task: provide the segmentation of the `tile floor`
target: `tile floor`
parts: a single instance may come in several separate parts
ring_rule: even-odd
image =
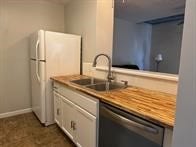
[[[1,119],[0,120],[0,147],[74,147],[74,145],[64,134],[56,125],[52,125],[48,127],[46,127],[42,126],[34,115],[33,113],[29,113],[25,114],[12,117]]]

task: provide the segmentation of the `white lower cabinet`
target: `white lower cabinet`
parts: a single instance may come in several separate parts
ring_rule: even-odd
[[[89,98],[89,97],[90,96],[85,97],[85,98],[89,99],[88,104],[87,102],[88,106],[86,108],[90,108],[87,110],[83,107],[81,107],[80,102],[80,94],[81,94],[81,98],[84,98],[83,94],[67,89],[68,94],[69,98],[67,96],[66,98],[66,93],[61,94],[60,92],[59,94],[58,88],[54,90],[54,105],[55,117],[55,121],[59,126],[75,144],[79,147],[98,147],[97,142],[98,142],[97,137],[98,133],[97,128],[98,128],[97,124],[98,124],[98,100]],[[73,91],[73,96],[76,96],[78,100],[77,103],[71,101],[72,97],[72,93]],[[81,99],[82,103],[85,100]],[[96,106],[96,108],[94,108],[92,107]],[[97,110],[95,114],[95,109]],[[82,104],[82,106],[86,106],[84,105]],[[91,112],[92,109],[92,114]]]
[[[81,147],[96,147],[96,117],[90,114],[84,110],[79,107],[76,107],[76,128],[77,132],[76,137],[77,145]]]
[[[64,98],[62,98],[62,115],[63,113],[62,118],[62,128],[65,133],[70,137],[70,139],[74,140],[75,139],[73,125],[75,118],[76,113],[75,112],[74,104],[68,100]]]

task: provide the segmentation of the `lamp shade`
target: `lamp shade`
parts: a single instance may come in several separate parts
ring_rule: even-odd
[[[163,57],[162,54],[157,54],[156,58],[155,56],[155,61],[159,62],[163,61]]]

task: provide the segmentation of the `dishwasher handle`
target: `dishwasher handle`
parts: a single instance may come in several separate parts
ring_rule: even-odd
[[[141,129],[150,133],[157,134],[159,133],[159,130],[153,127],[137,122],[124,117],[114,112],[108,108],[107,108],[103,106],[101,107],[102,111],[104,111],[107,116],[108,113],[108,116],[115,120],[117,122],[121,124],[121,125],[126,127],[127,126],[137,127],[137,128]]]

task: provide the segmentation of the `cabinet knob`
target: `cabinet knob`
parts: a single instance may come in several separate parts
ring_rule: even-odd
[[[53,86],[53,90],[54,88],[55,90],[59,88],[55,86]]]
[[[60,109],[58,107],[57,111],[57,115],[60,115]]]
[[[76,124],[77,123],[73,122],[73,130],[76,130]]]
[[[71,128],[74,130],[76,130],[76,123],[73,121],[71,121]]]
[[[71,127],[73,130],[73,121],[71,121]]]

